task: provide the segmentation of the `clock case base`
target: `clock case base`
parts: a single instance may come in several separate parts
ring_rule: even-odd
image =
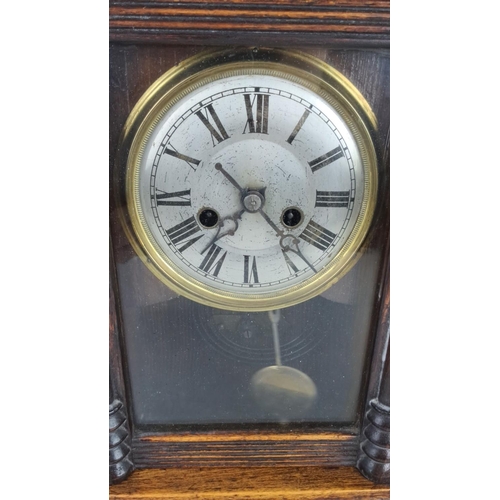
[[[359,424],[355,429],[332,432],[328,430],[290,435],[268,431],[226,434],[190,433],[186,436],[165,434],[153,436],[139,433],[132,422],[124,373],[126,365],[120,322],[120,302],[113,262],[118,249],[128,252],[126,239],[116,228],[111,200],[112,248],[110,309],[110,484],[120,483],[135,469],[140,469],[127,481],[110,489],[110,498],[142,496],[151,491],[159,498],[172,498],[186,486],[186,467],[195,468],[189,476],[198,486],[190,484],[198,492],[206,491],[204,498],[219,498],[209,484],[224,491],[233,491],[236,499],[247,477],[263,485],[269,477],[269,487],[281,492],[290,489],[289,477],[301,477],[302,484],[298,498],[353,497],[355,489],[359,498],[387,498],[389,489],[366,484],[354,465],[370,480],[385,483],[389,482],[389,463],[388,336],[388,234],[388,157],[389,131],[388,88],[389,58],[388,29],[376,35],[326,31],[312,33],[308,30],[261,34],[260,41],[269,45],[291,44],[299,49],[306,49],[313,55],[331,63],[351,80],[369,100],[379,120],[378,154],[381,159],[381,175],[380,198],[369,245],[385,248],[384,260],[379,269],[379,294],[372,313],[372,331],[364,387],[365,412]],[[111,22],[110,73],[110,152],[115,151],[121,129],[133,105],[152,82],[171,66],[203,49],[203,45],[226,44],[228,37],[215,29],[210,37],[201,30],[189,34],[173,31],[167,26],[164,33],[147,25],[147,16],[143,32]],[[238,31],[241,42],[250,44],[251,32]],[[230,449],[242,449],[244,453],[231,456]],[[380,12],[388,12],[388,4],[381,2]],[[125,7],[121,11],[122,20],[127,18],[128,12]],[[118,8],[120,3],[112,2],[111,10]],[[220,456],[212,452],[221,446]],[[314,484],[322,485],[321,495]],[[192,8],[186,1],[178,4]],[[279,445],[281,453],[273,455]],[[238,477],[238,486],[234,485],[234,477]],[[367,18],[374,13],[367,9]]]
[[[259,467],[209,467],[156,469],[138,470],[126,481],[110,487],[109,500],[127,499],[132,500],[147,499],[164,500],[181,500],[196,498],[207,500],[239,499],[252,500],[323,500],[327,499],[386,500],[390,498],[389,485],[375,484],[365,478],[353,467],[301,467],[293,466]]]

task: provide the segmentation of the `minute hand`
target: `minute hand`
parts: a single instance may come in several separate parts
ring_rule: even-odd
[[[258,212],[261,214],[268,223],[274,230],[277,234],[278,236],[283,237],[285,233],[275,225],[275,224],[263,210],[262,208],[259,208]]]
[[[274,230],[280,238],[280,245],[284,251],[291,251],[297,255],[316,273],[316,269],[312,265],[305,257],[300,250],[298,246],[298,239],[291,235],[287,235],[293,239],[292,244],[295,244],[296,249],[291,248],[289,244],[284,245],[284,240],[286,236],[283,230],[279,229],[276,225],[262,209],[261,207],[258,211],[264,218],[268,223]]]

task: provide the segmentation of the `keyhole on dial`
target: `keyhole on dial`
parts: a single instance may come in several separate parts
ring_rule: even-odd
[[[290,227],[296,227],[302,222],[303,218],[303,214],[299,209],[294,207],[290,207],[283,212],[282,217],[282,221],[285,226]]]
[[[208,209],[203,209],[199,214],[199,221],[202,226],[209,228],[216,226],[219,220],[219,217],[216,211],[212,209],[206,208]]]

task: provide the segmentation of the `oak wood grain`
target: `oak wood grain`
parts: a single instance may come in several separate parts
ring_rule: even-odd
[[[376,485],[367,480],[355,469],[351,467],[328,468],[324,467],[276,467],[274,468],[195,468],[191,469],[143,470],[136,471],[126,482],[110,487],[110,500],[126,499],[171,500],[191,499],[216,500],[225,499],[244,500],[304,500],[349,499],[353,500],[370,499],[389,500],[389,487],[385,485]]]
[[[359,436],[339,433],[316,433],[312,434],[294,433],[269,433],[250,431],[242,431],[234,434],[221,432],[210,434],[195,433],[185,434],[154,435],[135,437],[132,444],[134,451],[134,463],[137,468],[198,467],[259,467],[294,466],[350,466],[355,464],[359,443]]]

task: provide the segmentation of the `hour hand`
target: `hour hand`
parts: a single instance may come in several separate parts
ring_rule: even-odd
[[[221,172],[240,192],[243,196],[244,195],[246,191],[242,188],[232,176],[222,167],[221,163],[216,163],[215,165],[215,169]]]

